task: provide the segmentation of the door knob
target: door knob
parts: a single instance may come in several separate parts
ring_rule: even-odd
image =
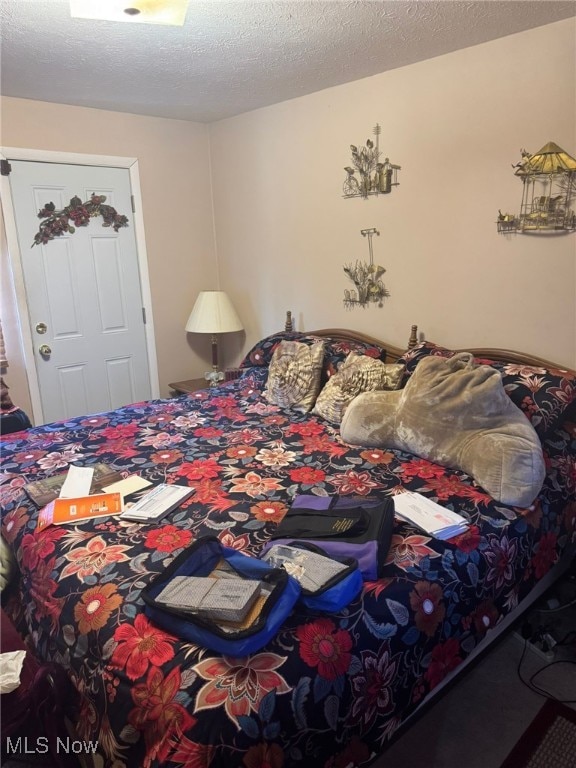
[[[52,350],[51,349],[47,344],[44,344],[39,347],[38,351],[39,351],[40,355],[47,357],[51,355]]]
[[[42,334],[46,333],[47,329],[47,325],[43,322],[39,322],[35,327],[35,329],[38,334]]]

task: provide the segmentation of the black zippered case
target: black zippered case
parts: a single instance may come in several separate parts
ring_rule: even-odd
[[[274,544],[304,541],[317,545],[330,556],[355,558],[364,579],[372,581],[381,577],[391,542],[394,525],[394,504],[391,498],[378,499],[370,497],[346,496],[321,497],[303,494],[295,497],[292,505],[265,547],[264,552]]]

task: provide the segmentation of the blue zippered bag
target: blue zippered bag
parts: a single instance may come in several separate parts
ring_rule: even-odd
[[[181,554],[142,591],[145,614],[156,624],[177,637],[224,654],[240,657],[251,654],[263,647],[276,634],[293,609],[301,593],[301,588],[297,580],[293,578],[282,568],[274,567],[265,562],[223,545],[216,537],[206,536],[197,540]],[[237,577],[259,582],[262,587],[262,596],[251,609],[248,620],[241,622],[222,622],[165,605],[156,599],[174,577],[183,576],[208,577],[223,563],[227,571]]]

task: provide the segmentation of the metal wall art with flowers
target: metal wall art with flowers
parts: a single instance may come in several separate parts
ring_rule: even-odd
[[[88,226],[91,218],[98,216],[103,218],[102,227],[112,227],[117,233],[120,228],[128,226],[128,218],[124,215],[119,214],[114,207],[105,204],[106,195],[97,195],[93,193],[89,200],[83,202],[79,197],[75,196],[71,198],[69,205],[60,210],[56,210],[53,202],[48,203],[38,212],[38,218],[45,219],[40,225],[39,231],[35,235],[33,245],[44,244],[53,239],[67,233],[71,234],[75,232],[77,227]]]
[[[374,263],[372,240],[374,235],[379,236],[380,232],[375,228],[361,230],[362,237],[368,237],[369,257],[369,263],[358,260],[353,264],[344,265],[344,272],[354,284],[355,289],[344,289],[344,305],[347,310],[358,306],[366,308],[372,303],[379,307],[383,306],[384,298],[391,296],[382,279],[383,274],[387,271],[384,267]]]
[[[350,145],[352,152],[351,165],[344,168],[347,176],[343,184],[343,197],[347,198],[354,197],[362,197],[366,199],[371,195],[387,194],[391,192],[392,186],[398,186],[397,173],[402,167],[390,163],[389,158],[385,158],[384,162],[380,162],[379,137],[381,130],[380,124],[376,124],[373,131],[376,137],[375,143],[368,138],[365,147],[358,148],[354,145]]]

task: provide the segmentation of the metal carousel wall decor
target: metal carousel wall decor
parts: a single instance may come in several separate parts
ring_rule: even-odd
[[[564,233],[576,230],[576,213],[571,207],[576,191],[576,160],[553,142],[549,142],[533,155],[521,149],[522,160],[513,166],[515,175],[522,180],[522,197],[519,215],[498,212],[497,227],[499,233],[523,233],[527,234],[553,232]]]
[[[362,197],[366,199],[372,195],[387,194],[391,192],[392,187],[398,185],[397,172],[402,168],[389,162],[389,158],[385,158],[384,162],[380,162],[379,138],[381,131],[381,126],[377,123],[373,130],[376,137],[375,143],[368,138],[365,147],[358,148],[354,145],[350,145],[352,152],[351,165],[344,168],[347,174],[346,178],[343,184],[343,198]]]
[[[344,289],[344,305],[348,310],[358,306],[366,308],[372,303],[382,308],[384,298],[390,295],[381,278],[386,271],[384,267],[374,264],[372,240],[374,235],[380,236],[379,230],[372,228],[361,230],[362,237],[368,237],[369,255],[369,263],[358,260],[354,264],[344,265],[344,272],[355,285],[355,289]]]

